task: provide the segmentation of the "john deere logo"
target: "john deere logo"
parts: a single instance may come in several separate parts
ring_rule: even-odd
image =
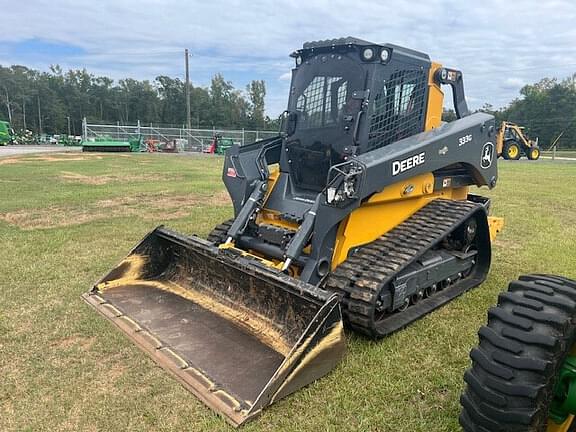
[[[492,142],[488,142],[483,146],[482,153],[481,162],[481,166],[484,170],[485,169],[489,168],[492,164],[494,152],[494,146]]]

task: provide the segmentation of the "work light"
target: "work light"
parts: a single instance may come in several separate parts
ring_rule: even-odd
[[[363,60],[368,61],[369,61],[373,60],[374,56],[374,50],[371,48],[365,48],[362,52],[362,56]]]
[[[389,58],[390,54],[388,50],[384,49],[382,49],[382,51],[380,53],[380,58],[382,62],[386,62]]]

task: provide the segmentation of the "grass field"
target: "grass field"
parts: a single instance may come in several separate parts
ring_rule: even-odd
[[[116,263],[154,226],[163,223],[181,232],[206,235],[212,226],[231,215],[231,209],[220,180],[221,160],[207,157],[176,157],[172,156],[71,154],[0,159],[0,430],[94,431],[99,430],[167,430],[219,431],[232,429],[197,400],[107,322],[82,302],[79,295]],[[477,341],[476,330],[485,321],[486,311],[510,280],[525,272],[553,272],[576,278],[576,163],[529,162],[501,162],[498,188],[488,193],[493,199],[493,214],[506,217],[506,228],[494,245],[492,270],[485,284],[404,330],[376,344],[349,333],[349,352],[344,362],[328,376],[268,409],[254,422],[247,425],[244,431],[457,431],[462,375],[469,363],[468,352]]]

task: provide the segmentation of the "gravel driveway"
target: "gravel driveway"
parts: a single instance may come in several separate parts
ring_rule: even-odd
[[[63,152],[76,152],[81,151],[81,147],[67,147],[52,145],[40,146],[42,145],[9,145],[7,146],[0,146],[0,158],[3,157],[14,156],[26,154],[40,153]]]

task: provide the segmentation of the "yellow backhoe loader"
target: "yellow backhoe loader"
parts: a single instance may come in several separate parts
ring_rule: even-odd
[[[345,354],[344,326],[376,339],[400,329],[483,282],[490,268],[491,241],[502,226],[502,221],[488,216],[490,200],[471,191],[471,187],[494,187],[497,181],[495,120],[490,114],[469,112],[465,100],[462,73],[431,61],[427,54],[390,44],[377,44],[351,37],[306,43],[291,55],[295,61],[288,104],[279,136],[243,146],[234,145],[226,151],[222,178],[234,206],[234,218],[217,225],[207,239],[182,235],[160,226],[146,236],[117,267],[95,284],[83,299],[105,316],[200,399],[236,426],[257,415],[263,408],[331,371]],[[457,121],[442,123],[443,85],[451,85]]]
[[[530,160],[535,160],[539,159],[541,151],[538,145],[538,138],[534,140],[529,139],[525,132],[525,128],[510,122],[503,121],[501,124],[497,134],[496,142],[498,158],[499,157],[510,160],[519,160],[523,154]]]

